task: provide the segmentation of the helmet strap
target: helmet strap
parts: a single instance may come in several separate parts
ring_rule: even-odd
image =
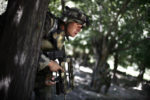
[[[64,25],[64,29],[67,40],[69,41],[69,37],[67,29],[69,23],[65,23]]]

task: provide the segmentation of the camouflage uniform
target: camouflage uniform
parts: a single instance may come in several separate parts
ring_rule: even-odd
[[[48,70],[49,72],[48,63],[49,63],[51,59],[46,55],[46,52],[60,51],[64,51],[64,47],[63,45],[66,37],[67,39],[68,37],[65,33],[67,29],[66,29],[69,22],[76,22],[82,24],[83,27],[87,26],[88,22],[87,16],[82,12],[78,9],[75,8],[71,9],[68,7],[66,7],[66,9],[61,19],[55,17],[55,16],[48,12],[46,16],[46,19],[44,29],[44,35],[41,46],[41,52],[39,62],[39,66],[36,78],[35,87],[34,91],[35,91],[36,100],[50,100],[51,96],[51,91],[50,86],[45,86],[45,79],[47,76]],[[63,24],[65,25],[65,31],[61,30],[60,25]],[[67,23],[64,23],[65,22]]]
[[[60,23],[59,18],[58,20],[55,16],[48,12],[46,16],[46,18],[44,30],[44,36],[42,40],[41,48],[41,52],[40,56],[39,63],[38,71],[36,76],[35,89],[36,100],[50,100],[51,96],[51,87],[49,86],[45,86],[45,78],[50,74],[46,74],[51,72],[49,72],[48,62],[49,63],[51,59],[49,59],[45,53],[45,52],[49,51],[50,52],[63,50],[63,45],[65,38],[65,32],[59,28],[60,24],[59,26]]]

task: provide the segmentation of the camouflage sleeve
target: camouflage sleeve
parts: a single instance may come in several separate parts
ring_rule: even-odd
[[[53,44],[51,42],[46,39],[42,39],[41,44],[41,49],[42,51],[46,50],[50,50],[54,48]]]
[[[50,61],[50,59],[43,54],[40,55],[39,66],[38,71],[40,71],[47,67]]]
[[[37,72],[36,75],[35,83],[34,87],[35,89],[39,89],[47,86],[45,84],[45,79],[48,73],[49,75],[50,72],[48,67],[47,67],[42,70]]]
[[[34,88],[37,89],[38,89],[42,88],[46,86],[45,83],[45,79],[48,72],[49,74],[49,68],[47,67],[50,61],[51,60],[42,53],[40,54],[39,63],[38,72],[36,74],[35,84]]]

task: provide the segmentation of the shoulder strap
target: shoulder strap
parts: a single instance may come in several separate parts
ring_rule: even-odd
[[[56,30],[57,30],[58,26],[58,21],[56,17],[52,14],[49,12],[47,12],[46,17],[44,28],[44,37],[48,37],[50,33]]]

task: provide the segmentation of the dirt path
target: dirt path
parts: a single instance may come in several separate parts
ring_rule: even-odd
[[[75,89],[66,96],[66,100],[150,100],[150,99],[148,99],[147,93],[141,90],[132,89],[130,86],[130,88],[126,88],[119,86],[115,84],[111,84],[111,87],[109,89],[107,94],[105,95],[101,93],[97,93],[93,91],[90,90],[91,73],[84,72],[78,69],[75,69]],[[58,95],[60,96],[56,96],[52,99],[55,100],[63,100],[64,96],[62,95]]]

